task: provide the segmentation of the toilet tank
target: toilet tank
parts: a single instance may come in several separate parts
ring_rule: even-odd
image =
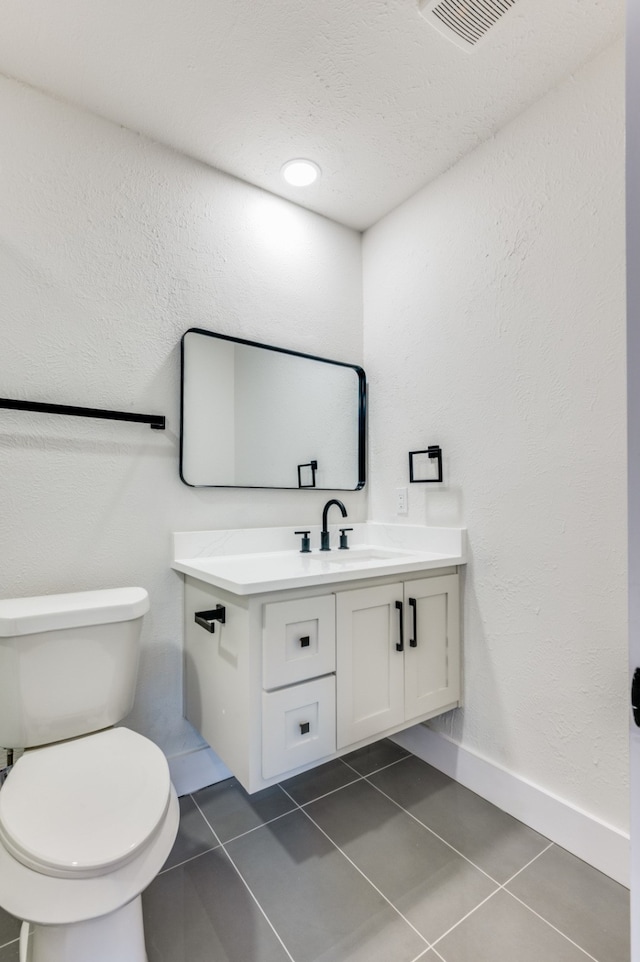
[[[117,723],[129,713],[133,704],[139,656],[139,639],[143,616],[149,609],[148,594],[143,588],[118,588],[25,598],[0,600],[0,746],[7,748],[27,748],[51,743],[93,732]]]

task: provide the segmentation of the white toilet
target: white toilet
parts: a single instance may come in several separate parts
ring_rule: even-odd
[[[0,789],[0,907],[24,921],[20,941],[20,962],[146,962],[140,895],[164,864],[178,832],[179,808],[165,756],[153,742],[126,728],[111,728],[128,714],[133,706],[142,619],[150,607],[147,592],[140,588],[121,588],[0,601],[0,745],[10,749],[25,749]]]

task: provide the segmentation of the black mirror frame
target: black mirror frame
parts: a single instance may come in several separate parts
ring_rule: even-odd
[[[185,485],[195,488],[221,488],[281,490],[334,490],[347,491],[364,489],[366,481],[366,426],[367,404],[366,375],[362,367],[344,362],[279,347],[219,333],[199,328],[190,328],[182,335],[180,343],[180,426],[179,449],[179,478]],[[358,377],[358,451],[357,455],[358,467],[358,482],[355,488],[320,488],[305,486],[215,485],[194,485],[187,481],[183,474],[184,405],[184,343],[186,336],[191,333],[195,333],[249,346],[352,369]]]

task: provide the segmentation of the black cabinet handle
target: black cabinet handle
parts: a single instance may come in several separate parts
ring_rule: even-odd
[[[409,598],[408,601],[409,605],[412,609],[413,615],[413,637],[409,641],[410,647],[417,648],[417,603],[415,598]]]
[[[305,648],[310,646],[310,636],[302,636],[299,640],[301,648]]]
[[[299,725],[300,729],[300,733],[303,735],[309,733],[310,729],[310,723],[308,722],[304,722]]]
[[[224,606],[218,604],[215,609],[198,612],[195,613],[195,622],[200,626],[211,633],[215,632],[215,621],[225,624],[226,618],[226,610]]]
[[[396,601],[395,606],[398,611],[399,617],[399,643],[396,644],[396,650],[401,653],[404,649],[404,639],[403,616],[403,603],[400,601]]]

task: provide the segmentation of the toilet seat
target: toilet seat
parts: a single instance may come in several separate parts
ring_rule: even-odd
[[[69,879],[90,878],[111,873],[135,858],[154,837],[164,823],[170,799],[171,786],[168,766],[164,754],[154,743],[127,728],[117,728],[27,752],[17,762],[0,792],[0,839],[8,852],[23,865],[44,875]]]

